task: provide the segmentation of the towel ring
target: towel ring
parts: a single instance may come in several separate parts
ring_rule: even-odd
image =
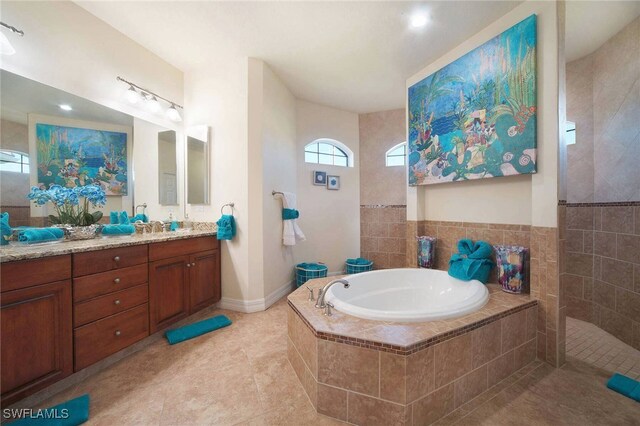
[[[228,203],[223,205],[221,208],[221,214],[224,215],[224,208],[228,206],[229,207],[231,208],[231,215],[233,215],[233,210],[235,203],[231,202],[233,203]]]

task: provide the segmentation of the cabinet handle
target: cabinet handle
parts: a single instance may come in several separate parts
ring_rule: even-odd
[[[116,330],[114,334],[116,335],[114,336],[119,336],[121,335],[121,331],[120,330]]]
[[[187,267],[191,267],[191,264],[189,263],[186,264]]]
[[[112,281],[116,284],[119,284],[120,282],[120,278],[116,278]]]
[[[116,256],[112,259],[116,262],[119,262],[120,260],[120,256]]]
[[[120,300],[115,300],[114,303],[115,305],[119,305],[121,303]]]
[[[195,266],[196,265],[194,261],[191,265],[191,266]]]

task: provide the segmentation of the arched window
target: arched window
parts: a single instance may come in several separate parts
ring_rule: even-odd
[[[353,167],[353,152],[345,145],[337,140],[322,138],[324,139],[318,139],[306,145],[304,150],[305,162],[309,163],[349,167]]]
[[[402,142],[394,146],[387,151],[385,155],[386,167],[396,166],[406,166],[406,142]]]
[[[30,170],[29,165],[29,157],[27,153],[17,151],[5,150],[0,150],[0,171],[23,173],[28,174]]]

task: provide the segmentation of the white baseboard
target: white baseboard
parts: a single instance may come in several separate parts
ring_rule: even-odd
[[[288,294],[294,289],[295,285],[294,280],[283,285],[268,295],[264,298],[251,300],[244,300],[228,298],[223,297],[218,303],[218,307],[220,308],[239,312],[248,313],[263,311]]]

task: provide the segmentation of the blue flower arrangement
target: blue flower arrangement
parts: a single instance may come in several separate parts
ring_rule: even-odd
[[[106,205],[106,198],[105,191],[98,185],[91,185],[81,186],[70,188],[66,188],[59,185],[51,185],[49,189],[42,189],[34,185],[26,197],[39,206],[45,205],[46,203],[51,202],[56,210],[57,215],[49,215],[49,220],[54,224],[66,224],[76,226],[88,226],[97,223],[104,214],[100,211],[89,212],[90,204],[93,208]]]

